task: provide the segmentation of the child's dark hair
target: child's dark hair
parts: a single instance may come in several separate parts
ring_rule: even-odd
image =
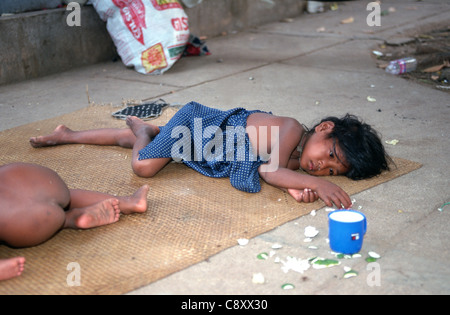
[[[393,161],[387,154],[378,134],[371,126],[361,121],[355,115],[346,114],[343,118],[329,117],[322,119],[321,123],[325,121],[330,121],[334,123],[333,131],[328,136],[334,140],[334,144],[338,143],[339,147],[347,162],[349,170],[344,176],[356,180],[368,178],[378,175],[384,170],[389,170],[389,163]],[[314,131],[315,126],[312,131]]]

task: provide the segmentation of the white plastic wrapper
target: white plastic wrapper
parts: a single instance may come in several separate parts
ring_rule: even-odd
[[[107,29],[113,39],[119,55],[126,66],[133,66],[138,73],[149,74],[161,74],[168,70],[182,55],[189,38],[188,18],[181,4],[176,0],[90,0],[102,20],[107,21]]]

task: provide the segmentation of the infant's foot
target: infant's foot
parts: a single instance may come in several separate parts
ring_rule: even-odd
[[[25,262],[25,258],[23,257],[14,257],[16,258],[4,259],[0,259],[0,281],[5,280],[11,279],[17,277],[21,275],[24,269]]]
[[[147,196],[149,191],[149,185],[144,185],[135,192],[132,196],[126,197],[120,197],[120,207],[121,213],[126,215],[136,213],[143,213],[147,211],[148,204],[147,200]]]
[[[66,213],[66,221],[65,228],[88,229],[118,222],[120,215],[119,199],[109,199],[94,205],[84,208],[76,209],[72,209]]]
[[[50,135],[44,136],[34,137],[30,138],[30,143],[32,147],[36,148],[52,146],[63,144],[66,144],[65,136],[70,133],[73,132],[72,130],[63,125],[59,125]]]
[[[159,132],[159,128],[157,126],[145,123],[144,121],[136,117],[132,116],[128,116],[126,120],[126,123],[133,132],[134,133],[136,137],[143,136],[149,136],[152,138],[156,136]]]

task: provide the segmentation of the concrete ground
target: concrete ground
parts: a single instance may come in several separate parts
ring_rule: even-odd
[[[124,67],[121,62],[108,62],[38,79],[0,87],[0,126],[2,130],[80,109],[88,105],[86,89],[88,85],[90,101],[121,105],[123,100],[134,99],[144,100],[162,98],[171,103],[186,103],[193,100],[209,106],[225,109],[241,106],[251,109],[259,109],[293,117],[309,126],[325,116],[354,113],[379,130],[384,140],[398,139],[398,145],[385,145],[390,155],[420,162],[424,166],[416,171],[353,196],[368,218],[368,228],[360,258],[340,259],[342,265],[320,270],[310,269],[301,274],[293,271],[284,272],[275,257],[286,260],[287,255],[303,259],[313,256],[333,258],[327,243],[327,211],[319,208],[316,216],[304,216],[250,240],[249,245],[232,247],[204,261],[130,293],[136,294],[277,294],[450,294],[449,237],[450,205],[438,211],[439,207],[450,200],[450,143],[449,136],[450,98],[448,93],[387,74],[377,67],[372,51],[385,40],[414,28],[435,24],[445,28],[449,26],[450,2],[443,0],[382,0],[381,10],[396,9],[381,18],[381,26],[368,27],[366,19],[370,11],[366,10],[367,1],[339,2],[339,10],[317,14],[305,14],[289,22],[280,22],[241,32],[206,40],[212,56],[183,58],[163,76],[144,76]],[[304,228],[310,224],[320,231],[311,243],[304,243]],[[370,264],[364,260],[370,250],[382,255],[376,263]],[[355,278],[343,279],[345,265],[360,273]],[[274,251],[275,255],[266,260],[256,259],[258,253]],[[252,283],[254,273],[261,273],[265,279],[265,284]],[[296,289],[281,290],[283,283],[293,283]],[[342,24],[341,20],[354,17],[353,23]],[[282,249],[271,249],[274,244],[282,244]],[[318,246],[317,250],[307,249],[311,245]],[[377,100],[369,103],[368,95]]]

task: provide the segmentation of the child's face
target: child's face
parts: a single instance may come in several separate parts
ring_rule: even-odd
[[[316,176],[330,176],[343,175],[349,171],[349,168],[345,165],[346,163],[345,159],[342,154],[338,143],[334,144],[334,139],[326,137],[333,130],[334,124],[331,122],[324,122],[315,128],[315,132],[310,137],[306,143],[300,161],[301,168],[309,174]]]

